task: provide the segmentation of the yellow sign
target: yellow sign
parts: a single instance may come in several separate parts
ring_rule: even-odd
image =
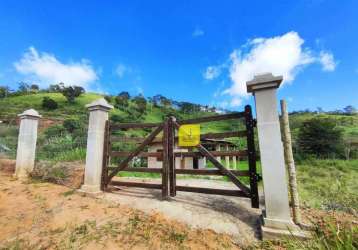
[[[181,125],[179,128],[178,134],[179,138],[179,146],[186,147],[190,147],[197,146],[200,142],[200,125],[196,124],[189,124],[185,125]]]

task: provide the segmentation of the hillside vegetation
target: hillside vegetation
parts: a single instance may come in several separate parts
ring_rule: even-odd
[[[21,94],[0,98],[0,118],[3,122],[0,126],[0,152],[4,153],[11,158],[15,158],[18,130],[18,126],[15,122],[17,115],[30,108],[34,108],[43,116],[42,123],[47,119],[53,120],[53,123],[43,124],[39,131],[36,160],[45,160],[53,162],[85,160],[86,148],[88,113],[85,105],[99,98],[104,97],[115,107],[110,113],[110,122],[160,122],[168,116],[173,115],[179,119],[185,119],[197,117],[214,115],[218,113],[215,109],[189,103],[177,102],[163,98],[158,102],[157,98],[145,98],[141,96],[128,98],[123,102],[122,96],[103,96],[95,93],[83,93],[70,102],[61,92],[42,92]],[[290,113],[290,123],[293,139],[294,154],[297,168],[299,196],[303,207],[324,213],[332,213],[337,217],[341,217],[340,213],[351,216],[356,220],[358,211],[357,185],[358,171],[358,154],[357,150],[358,134],[358,117],[357,113],[333,112],[313,112],[306,111]],[[313,240],[302,242],[289,241],[280,246],[290,249],[354,249],[357,244],[357,227],[352,225],[344,226],[338,220],[324,224],[317,224],[316,235]],[[203,124],[201,133],[231,131],[244,129],[244,124],[235,120],[216,122]],[[148,134],[150,130],[128,130],[116,133],[121,136],[143,137]],[[57,104],[55,109],[50,109],[43,106],[44,96],[54,100]],[[134,146],[129,143],[117,143],[112,146],[117,149],[127,150]],[[332,152],[316,152],[316,145],[322,143],[324,149],[329,146]],[[233,140],[240,148],[246,148],[245,138]],[[275,248],[272,242],[264,242],[261,248],[270,249]],[[239,169],[247,168],[247,161],[240,160]],[[54,178],[62,178],[63,172],[52,173]],[[146,175],[139,172],[139,177],[147,177],[151,178],[160,176]],[[336,135],[335,140],[326,135]],[[313,131],[312,138],[307,138]],[[307,148],[312,151],[305,151]],[[258,170],[260,166],[258,161]]]

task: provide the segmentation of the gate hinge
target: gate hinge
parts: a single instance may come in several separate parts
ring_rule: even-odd
[[[258,174],[256,174],[256,177],[258,182],[262,180],[262,176]]]
[[[253,127],[256,127],[257,125],[257,120],[255,119],[252,120],[253,124]]]

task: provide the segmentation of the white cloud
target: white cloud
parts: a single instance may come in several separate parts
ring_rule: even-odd
[[[123,64],[118,64],[115,70],[116,75],[120,78],[121,78],[127,73],[131,72],[131,68],[128,67]]]
[[[212,80],[218,77],[221,73],[221,66],[208,66],[204,73],[203,72],[203,77],[207,80]]]
[[[334,70],[336,65],[332,54],[322,51],[319,56],[315,56],[315,53],[311,49],[303,47],[304,41],[297,32],[292,31],[283,35],[270,38],[256,38],[249,41],[239,49],[234,50],[230,55],[229,64],[229,74],[232,84],[229,88],[222,92],[233,97],[229,106],[240,106],[243,99],[247,98],[246,86],[246,82],[253,79],[254,75],[270,72],[274,75],[282,75],[284,80],[283,84],[292,82],[295,78],[298,72],[305,66],[314,63],[321,63],[324,71],[330,71]],[[208,74],[211,76],[216,74]]]
[[[199,37],[204,35],[205,33],[203,30],[198,27],[196,28],[195,29],[192,34],[193,37]]]
[[[37,82],[44,87],[50,84],[56,84],[62,82],[68,85],[75,85],[87,88],[92,83],[98,79],[97,74],[88,60],[83,59],[79,62],[71,62],[66,64],[61,62],[53,55],[45,52],[39,53],[34,47],[30,47],[28,50],[19,61],[14,63],[15,70],[20,73]]]
[[[337,63],[335,62],[333,54],[329,52],[323,51],[321,51],[319,56],[319,60],[322,65],[322,70],[325,71],[334,71],[337,65]]]

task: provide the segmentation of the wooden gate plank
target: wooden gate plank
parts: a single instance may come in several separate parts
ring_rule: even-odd
[[[250,193],[250,189],[247,186],[240,182],[240,180],[232,173],[227,169],[218,161],[216,159],[213,155],[211,155],[209,151],[204,147],[200,144],[196,147],[198,147],[199,151],[211,161],[214,165],[216,167],[225,175],[229,177],[232,182],[238,187],[247,195],[251,194]]]
[[[132,153],[115,168],[110,175],[109,174],[108,181],[109,181],[120,171],[127,167],[128,163],[144,149],[162,130],[163,129],[163,125],[161,124],[144,140],[142,144],[135,149]]]
[[[175,158],[174,154],[175,142],[175,133],[174,126],[173,122],[175,121],[175,117],[169,117],[168,124],[168,160],[169,174],[170,192],[170,196],[174,197],[175,195],[176,197],[176,177]]]
[[[168,198],[169,190],[168,184],[169,180],[169,156],[168,158],[169,151],[168,153],[169,148],[168,143],[169,145],[169,122],[167,119],[164,123],[163,130],[163,154],[162,173],[162,199],[164,200]]]
[[[216,167],[225,175],[229,177],[232,182],[238,187],[247,195],[251,194],[250,193],[250,190],[247,186],[240,182],[240,180],[232,173],[228,170],[218,161],[216,159],[207,149],[200,144],[197,147],[201,153],[209,159],[214,165]],[[174,120],[174,125],[178,130],[180,126],[177,122],[175,122]]]
[[[245,197],[249,197],[246,193],[240,190],[233,190],[221,189],[207,188],[199,187],[181,186],[176,186],[177,191],[192,192],[208,194],[223,195],[232,196]]]
[[[101,188],[103,192],[107,187],[108,183],[108,177],[109,153],[110,144],[109,135],[109,121],[107,120],[105,124],[104,141],[103,155],[102,166],[102,171]]]
[[[247,143],[248,155],[248,159],[250,178],[250,190],[251,204],[253,208],[259,208],[259,204],[258,187],[257,183],[258,181],[258,177],[256,171],[256,154],[255,150],[254,133],[254,121],[252,117],[252,115],[251,106],[247,105],[246,107],[245,105],[245,121],[247,133]]]

